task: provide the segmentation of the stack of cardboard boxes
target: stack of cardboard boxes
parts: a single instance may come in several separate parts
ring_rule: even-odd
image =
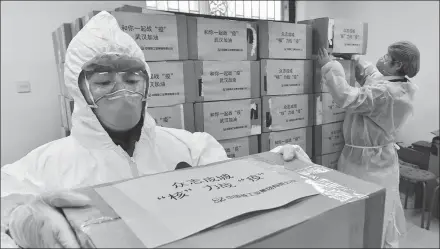
[[[313,99],[313,61],[311,60],[312,50],[312,30],[310,26],[304,24],[300,24],[266,21],[261,21],[258,23],[259,33],[259,55],[261,59],[261,77],[262,113],[263,121],[262,125],[263,131],[260,141],[261,152],[268,151],[276,147],[287,143],[300,145],[310,157],[312,152]]]
[[[367,41],[367,24],[324,18],[293,23],[266,21],[249,22],[179,15],[145,14],[142,8],[120,8],[112,13],[123,31],[132,36],[144,53],[151,70],[148,98],[148,111],[159,126],[209,133],[221,143],[230,157],[240,157],[266,151],[287,143],[300,145],[315,162],[328,167],[335,168],[344,143],[342,128],[345,112],[335,104],[322,81],[320,68],[312,58],[320,47],[325,47],[334,54],[352,53],[365,54]],[[58,66],[64,62],[58,51],[65,51],[70,40],[98,11],[94,11],[68,25],[64,24],[53,34]],[[356,84],[353,61],[340,61],[345,70],[347,82],[351,85]],[[68,99],[62,84],[61,95]],[[62,74],[60,66],[60,83],[63,83]]]
[[[189,58],[195,60],[195,69],[197,81],[197,94],[195,107],[195,115],[196,131],[209,133],[223,145],[228,156],[233,158],[258,153],[258,137],[261,133],[261,117],[260,80],[259,76],[260,66],[257,57],[256,25],[248,22],[240,21],[213,19],[198,17],[188,17],[188,44]]]
[[[64,137],[69,135],[72,124],[71,123],[71,115],[73,111],[73,101],[68,92],[65,84],[64,83],[64,68],[65,56],[67,48],[72,38],[72,24],[64,23],[53,32],[52,31],[52,36],[55,59],[58,77],[59,86],[60,92],[59,97],[58,95],[61,117],[61,136]]]

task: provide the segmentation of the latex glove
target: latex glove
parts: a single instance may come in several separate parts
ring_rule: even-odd
[[[271,150],[271,152],[276,153],[283,155],[283,159],[287,162],[292,160],[295,158],[307,163],[312,163],[311,159],[309,157],[306,153],[300,146],[296,145],[288,144],[284,144],[286,145],[279,146]]]
[[[56,208],[73,207],[80,207],[87,206],[90,202],[89,197],[72,192],[60,192],[58,193],[52,193],[39,196],[34,200],[26,204],[21,205],[17,207],[11,212],[9,224],[10,235],[17,245],[23,248],[81,248],[68,222],[65,218]]]
[[[329,55],[326,49],[324,48],[320,48],[318,52],[318,63],[320,67],[322,67],[329,62],[333,60],[332,59]]]

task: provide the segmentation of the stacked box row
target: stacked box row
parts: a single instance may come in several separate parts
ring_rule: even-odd
[[[122,9],[112,12],[122,30],[132,36],[144,53],[152,72],[148,97],[148,111],[160,126],[207,132],[214,136],[231,156],[240,156],[265,151],[286,143],[300,144],[310,156],[317,160],[323,160],[338,151],[327,152],[328,141],[338,139],[337,135],[327,136],[328,125],[338,123],[341,127],[345,112],[335,104],[321,79],[320,69],[312,59],[312,54],[316,54],[317,48],[324,46],[335,53],[366,53],[367,26],[326,18],[328,29],[324,31],[325,22],[311,21],[306,24],[297,24],[267,21],[247,22],[175,15],[159,15],[143,14],[141,9],[134,8],[127,12]],[[99,12],[95,11],[71,23],[70,28],[73,37],[92,16]],[[347,81],[354,86],[354,71],[352,61],[341,61],[346,72]],[[60,62],[67,46],[59,46]],[[64,31],[60,33],[66,32],[69,28],[63,24]],[[321,39],[325,34],[329,40]],[[314,37],[320,37],[318,43]]]

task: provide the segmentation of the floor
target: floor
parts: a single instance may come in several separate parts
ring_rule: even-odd
[[[421,226],[421,211],[410,208],[408,208],[405,212],[406,219],[407,223],[407,236],[400,241],[400,248],[439,248],[439,220],[434,217],[431,221],[430,230],[422,229]],[[408,201],[408,207],[413,207],[414,200],[410,197]],[[425,212],[425,223],[426,225],[427,214]]]

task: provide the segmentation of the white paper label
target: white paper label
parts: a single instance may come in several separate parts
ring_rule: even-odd
[[[209,102],[203,103],[204,121],[204,131],[214,136],[217,140],[235,138],[253,135],[251,133],[251,110],[250,106],[252,100],[246,99],[248,100],[223,101],[219,102]]]
[[[271,150],[279,146],[281,146],[287,144],[299,145],[303,150],[307,152],[307,140],[306,133],[307,129],[305,128],[300,128],[302,129],[297,129],[285,131],[277,132],[271,132],[269,135],[270,144],[269,145]]]
[[[234,60],[238,61],[243,60],[247,60],[247,38],[246,40],[247,30],[246,23],[243,22],[203,18],[197,18],[197,30],[198,54],[199,60],[219,60],[221,61]]]
[[[202,94],[204,97],[204,101],[226,100],[231,99],[238,99],[251,98],[251,86],[250,61],[233,61],[229,62],[211,61],[203,61],[202,88]]]
[[[270,108],[270,113],[272,117],[272,123],[270,128],[272,131],[276,131],[292,129],[304,127],[308,126],[309,124],[308,95],[293,95],[289,96],[271,97],[270,99],[271,103]]]
[[[303,177],[291,171],[288,175],[281,174],[267,168],[267,164],[253,159],[243,159],[223,163],[219,165],[188,170],[179,170],[163,174],[140,178],[96,189],[97,193],[116,211],[131,230],[147,248],[155,248],[186,237],[246,213],[262,210],[267,210],[285,205],[301,198],[319,194],[312,185],[305,183]]]
[[[184,83],[183,66],[183,62],[150,62],[149,65],[152,73],[150,79],[150,84],[148,94],[149,99],[147,104],[151,107],[164,106],[168,106],[180,104],[185,103],[185,90]]]
[[[247,156],[249,155],[250,151],[249,137],[243,137],[245,138],[232,139],[219,141],[219,142],[224,148],[229,158],[236,158],[240,157]]]
[[[130,35],[136,42],[144,53],[146,61],[175,60],[179,59],[177,27],[176,16],[143,14],[120,12],[112,12],[119,24],[122,30]]]
[[[300,59],[306,59],[306,29],[307,25],[303,24],[297,24],[277,22],[269,22],[269,50],[270,58]]]
[[[176,106],[162,107],[148,108],[148,112],[153,119],[155,120],[157,125],[163,127],[179,129],[185,129],[183,119],[184,121],[184,118],[183,105],[174,105]]]
[[[303,94],[305,90],[305,85],[309,82],[305,82],[305,75],[312,72],[305,72],[305,65],[306,61],[277,60],[267,60],[266,68],[267,86],[267,95],[276,95],[299,94]]]
[[[334,27],[334,42],[333,53],[362,53],[363,48],[364,44],[363,37],[363,24],[358,22],[352,22],[340,20],[336,19]]]

